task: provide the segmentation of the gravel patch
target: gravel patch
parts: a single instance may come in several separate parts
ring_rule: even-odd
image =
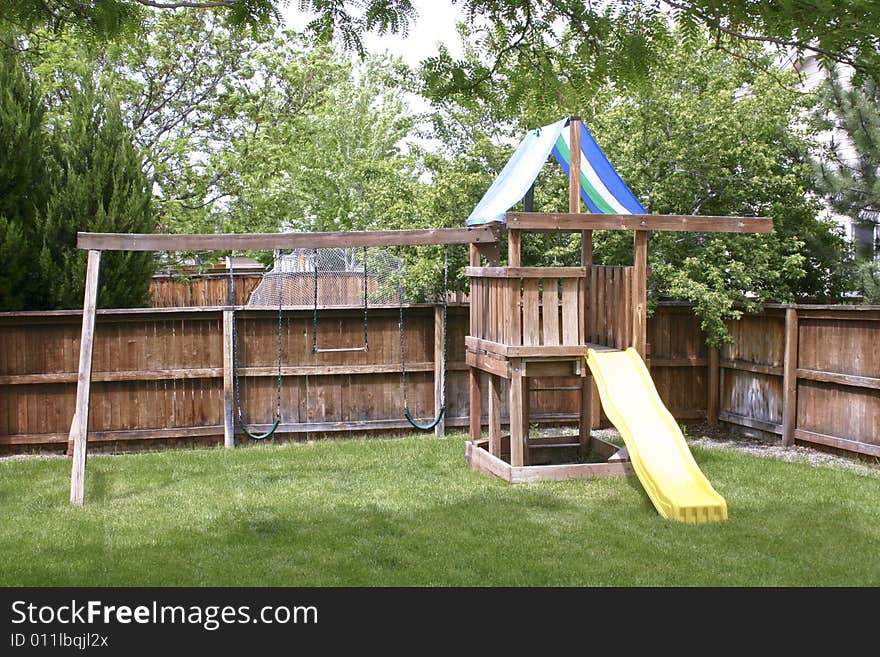
[[[800,445],[784,448],[778,440],[763,439],[744,436],[723,428],[700,424],[687,426],[688,443],[710,449],[732,449],[761,457],[778,459],[783,461],[807,463],[814,466],[824,466],[841,468],[867,475],[880,477],[880,460],[869,461],[851,457],[843,456]]]

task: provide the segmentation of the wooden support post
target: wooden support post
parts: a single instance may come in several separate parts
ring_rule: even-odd
[[[469,265],[473,267],[477,267],[481,266],[480,252],[477,246],[473,243],[469,245]]]
[[[569,213],[576,214],[581,213],[581,131],[581,120],[577,117],[571,117],[569,125],[570,159],[569,176]],[[581,251],[581,266],[588,266],[593,264],[592,230],[583,230],[582,234]]]
[[[523,434],[523,387],[522,362],[516,359],[511,362],[511,375],[509,383],[509,399],[511,467],[528,465],[529,461],[528,449]]]
[[[481,421],[482,407],[482,373],[478,368],[469,367],[469,437],[471,441],[480,441],[482,433]],[[472,242],[469,246],[469,265],[473,267],[479,267],[481,263],[480,249]],[[471,334],[475,325],[475,317],[470,318]],[[471,303],[470,311],[474,312],[474,303]],[[475,291],[470,290],[472,299]],[[491,427],[491,415],[489,421]]]
[[[494,456],[501,457],[501,408],[500,385],[500,378],[492,374],[488,374],[488,418],[489,452]]]
[[[74,506],[82,506],[84,501],[85,472],[86,466],[90,389],[94,336],[94,330],[101,252],[97,250],[89,250],[88,255],[84,298],[75,414],[71,424],[69,440],[73,442],[73,454],[71,474],[70,501]]]
[[[235,446],[234,395],[234,359],[233,326],[234,319],[232,310],[223,310],[223,375],[224,397],[224,447],[231,448]]]
[[[647,358],[646,348],[647,310],[647,253],[648,231],[636,230],[634,234],[634,271],[633,292],[634,296],[633,303],[633,341],[632,345],[639,353],[643,359]]]
[[[785,331],[783,377],[783,406],[782,443],[786,448],[795,445],[794,435],[797,421],[797,378],[798,356],[798,335],[799,331],[797,309],[789,306],[786,310],[785,319]]]
[[[720,356],[718,348],[710,347],[709,350],[708,366],[707,415],[707,421],[710,426],[716,426],[718,423],[719,401],[720,393]]]
[[[530,378],[524,375],[522,382],[523,391],[522,394],[522,429],[523,435],[522,439],[525,452],[527,455],[529,451],[530,419]]]
[[[448,376],[448,372],[444,372],[443,367],[443,346],[445,337],[444,333],[443,318],[443,308],[440,306],[435,306],[434,311],[434,396],[435,416],[440,413],[440,409],[444,406],[443,381],[444,376]],[[435,435],[441,437],[445,435],[445,415],[440,420],[435,427]]]
[[[509,230],[508,235],[508,267],[517,267],[521,266],[521,231],[517,230]]]
[[[592,391],[593,381],[592,376],[586,376],[581,379],[579,433],[579,449],[581,456],[585,456],[590,452],[591,446],[592,406]]]
[[[481,437],[482,392],[482,385],[481,370],[474,367],[469,367],[469,437],[471,441],[479,441]]]

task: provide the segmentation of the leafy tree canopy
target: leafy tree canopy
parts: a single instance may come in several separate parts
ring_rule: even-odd
[[[872,0],[837,0],[833,2],[761,0],[613,0],[593,3],[582,0],[454,0],[481,44],[488,64],[453,60],[444,52],[430,62],[433,89],[438,95],[477,86],[493,76],[496,69],[513,58],[540,64],[555,59],[555,47],[561,34],[568,32],[576,40],[583,62],[588,60],[599,76],[615,70],[628,76],[644,70],[652,58],[654,34],[652,24],[658,15],[673,16],[678,24],[692,31],[699,27],[710,29],[715,48],[736,51],[744,44],[757,42],[788,51],[814,53],[826,62],[845,63],[868,75],[880,78],[880,43],[877,28],[880,23],[880,5]],[[57,31],[69,27],[100,38],[142,32],[150,10],[211,10],[235,25],[258,25],[278,20],[289,0],[107,0],[84,2],[61,0],[1,0],[0,15],[23,31],[45,26]],[[368,31],[406,33],[411,23],[419,19],[410,0],[297,0],[298,10],[312,17],[308,27],[311,35],[322,39],[339,38],[345,46],[363,52],[362,37]]]

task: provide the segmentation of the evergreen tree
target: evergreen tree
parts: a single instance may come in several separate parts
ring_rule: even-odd
[[[880,85],[873,79],[847,82],[836,71],[825,82],[822,89],[822,102],[817,116],[819,127],[840,133],[844,139],[832,135],[821,159],[816,162],[819,188],[827,197],[833,210],[842,215],[850,217],[859,224],[868,226],[880,222]]]
[[[51,306],[58,308],[82,307],[86,254],[76,248],[76,232],[81,231],[146,233],[154,230],[150,183],[143,170],[143,158],[133,144],[131,133],[123,122],[118,101],[94,88],[89,80],[83,80],[81,88],[72,92],[66,114],[53,124],[50,149],[49,198],[46,210],[40,221],[42,239],[39,262]],[[98,304],[102,307],[125,307],[145,305],[149,298],[149,283],[155,268],[154,254],[138,252],[107,252],[102,257]]]
[[[43,126],[44,108],[35,83],[28,76],[16,51],[3,48],[0,52],[0,310],[16,310],[45,307],[45,295],[40,286],[36,263],[37,255],[35,217],[45,201],[45,165],[43,157]]]

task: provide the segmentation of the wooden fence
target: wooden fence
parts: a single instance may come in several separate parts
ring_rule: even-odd
[[[798,305],[794,306],[769,306],[762,315],[745,317],[731,324],[734,343],[723,348],[718,359],[719,398],[718,419],[743,428],[781,436],[784,444],[802,443],[826,446],[875,457],[880,456],[880,307]]]
[[[150,284],[151,308],[209,307],[215,307],[228,304],[229,290],[228,274],[223,273],[212,273],[208,274],[196,274],[188,278],[168,276],[154,276]],[[234,280],[236,304],[243,305],[247,303],[253,291],[263,280],[262,273],[246,273],[236,272]]]
[[[772,306],[765,313],[730,323],[736,341],[719,352],[707,349],[698,322],[687,305],[662,305],[648,322],[649,362],[657,388],[673,415],[680,420],[715,418],[748,431],[770,432],[794,440],[880,457],[880,308]],[[224,308],[99,310],[96,328],[89,439],[107,449],[128,449],[163,444],[214,444],[223,442],[224,376]],[[282,322],[282,432],[302,437],[337,431],[404,430],[397,307],[370,308],[368,352],[312,353],[312,313],[307,310],[285,311]],[[0,313],[0,453],[66,448],[75,398],[81,316],[76,310],[38,313]],[[271,422],[276,402],[278,317],[273,310],[250,310],[238,312],[241,405],[247,420],[264,427]],[[437,308],[416,304],[405,309],[408,397],[412,414],[425,420],[434,414],[436,373],[441,352],[437,338]],[[463,344],[468,327],[468,306],[456,304],[449,309],[449,369],[447,389],[447,426],[465,426],[468,421],[468,388]],[[580,391],[567,380],[535,379],[529,391],[532,422],[575,421]],[[321,347],[352,346],[363,337],[362,313],[356,308],[322,311],[319,327]],[[594,426],[606,420],[595,412]]]

